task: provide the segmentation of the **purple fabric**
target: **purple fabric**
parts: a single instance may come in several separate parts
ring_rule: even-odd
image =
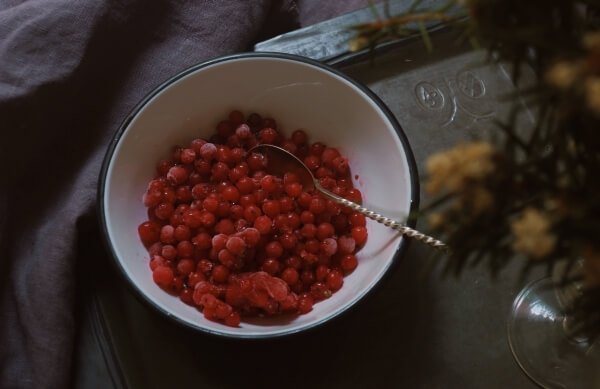
[[[0,388],[63,388],[69,385],[76,322],[74,313],[75,269],[78,262],[77,241],[99,237],[81,237],[78,222],[84,215],[93,215],[100,164],[110,138],[123,118],[142,97],[163,81],[187,67],[212,57],[251,49],[255,41],[302,26],[303,21],[315,22],[365,5],[367,1],[329,2],[324,12],[319,11],[320,0],[237,0],[156,0],[1,0],[0,6],[0,165],[3,171],[0,184]]]

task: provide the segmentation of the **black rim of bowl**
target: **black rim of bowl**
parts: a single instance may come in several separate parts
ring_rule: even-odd
[[[393,269],[398,265],[399,259],[406,251],[411,239],[403,239],[395,252],[390,265],[379,280],[361,297],[343,309],[333,314],[304,327],[280,332],[275,334],[255,335],[234,334],[226,333],[192,324],[172,314],[155,303],[138,288],[126,273],[110,241],[105,216],[104,200],[108,168],[115,150],[122,136],[132,121],[152,98],[182,78],[199,70],[219,63],[250,58],[266,58],[281,59],[310,65],[331,73],[350,83],[371,99],[393,127],[402,144],[405,153],[410,175],[410,213],[413,214],[418,209],[419,201],[419,189],[418,172],[414,156],[407,137],[399,123],[384,102],[373,92],[363,84],[334,68],[321,62],[300,56],[282,53],[260,52],[249,52],[219,57],[193,66],[172,77],[155,88],[142,99],[133,109],[121,124],[111,140],[104,158],[101,169],[98,186],[97,206],[99,213],[100,228],[102,232],[104,243],[111,255],[113,264],[124,279],[129,287],[134,291],[134,295],[143,302],[178,324],[188,328],[212,335],[229,338],[242,339],[267,339],[286,336],[317,328],[338,318],[367,299],[389,276]],[[412,227],[416,225],[416,218],[411,218],[406,225]]]

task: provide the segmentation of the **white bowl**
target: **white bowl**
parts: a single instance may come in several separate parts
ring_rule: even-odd
[[[368,242],[358,254],[359,267],[344,279],[344,286],[330,298],[316,304],[310,313],[291,318],[266,318],[243,322],[238,329],[207,320],[200,312],[161,290],[152,280],[147,251],[138,237],[137,226],[148,217],[142,198],[158,160],[167,156],[174,144],[184,144],[197,137],[207,137],[213,133],[216,123],[235,108],[247,113],[253,112],[276,119],[279,129],[289,135],[294,129],[305,128],[312,141],[323,141],[328,145],[338,147],[349,160],[356,186],[363,192],[364,205],[400,217],[405,216],[416,209],[419,195],[416,165],[405,134],[383,102],[364,86],[328,66],[302,57],[270,53],[251,53],[220,58],[195,66],[177,75],[158,87],[138,105],[118,130],[107,152],[100,176],[98,205],[102,227],[108,247],[120,271],[143,300],[169,317],[185,325],[208,333],[241,338],[265,338],[292,334],[320,325],[349,309],[377,285],[406,248],[407,240],[388,228],[369,220],[367,226],[369,234]]]

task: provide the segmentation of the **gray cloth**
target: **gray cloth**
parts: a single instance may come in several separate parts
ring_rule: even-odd
[[[319,0],[294,1],[290,0],[171,0],[0,0],[0,208],[0,388],[63,388],[69,386],[75,333],[77,326],[74,305],[76,289],[76,267],[87,258],[79,257],[77,247],[99,236],[85,236],[78,225],[83,216],[93,217],[99,168],[109,140],[125,116],[142,97],[163,81],[187,67],[215,56],[249,50],[256,41],[301,26],[304,19],[313,22],[365,5],[368,1],[330,2],[320,10]]]

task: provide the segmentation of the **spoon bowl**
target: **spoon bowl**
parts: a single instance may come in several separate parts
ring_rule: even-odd
[[[248,151],[251,152],[258,152],[264,155],[267,159],[267,169],[270,173],[278,176],[282,176],[287,172],[291,172],[295,174],[299,177],[301,183],[305,189],[315,189],[336,203],[350,208],[359,213],[388,227],[398,231],[402,234],[417,240],[437,249],[447,249],[447,245],[441,241],[411,228],[400,222],[370,210],[358,204],[339,196],[323,187],[315,177],[310,170],[298,157],[281,147],[269,144],[259,144]]]

